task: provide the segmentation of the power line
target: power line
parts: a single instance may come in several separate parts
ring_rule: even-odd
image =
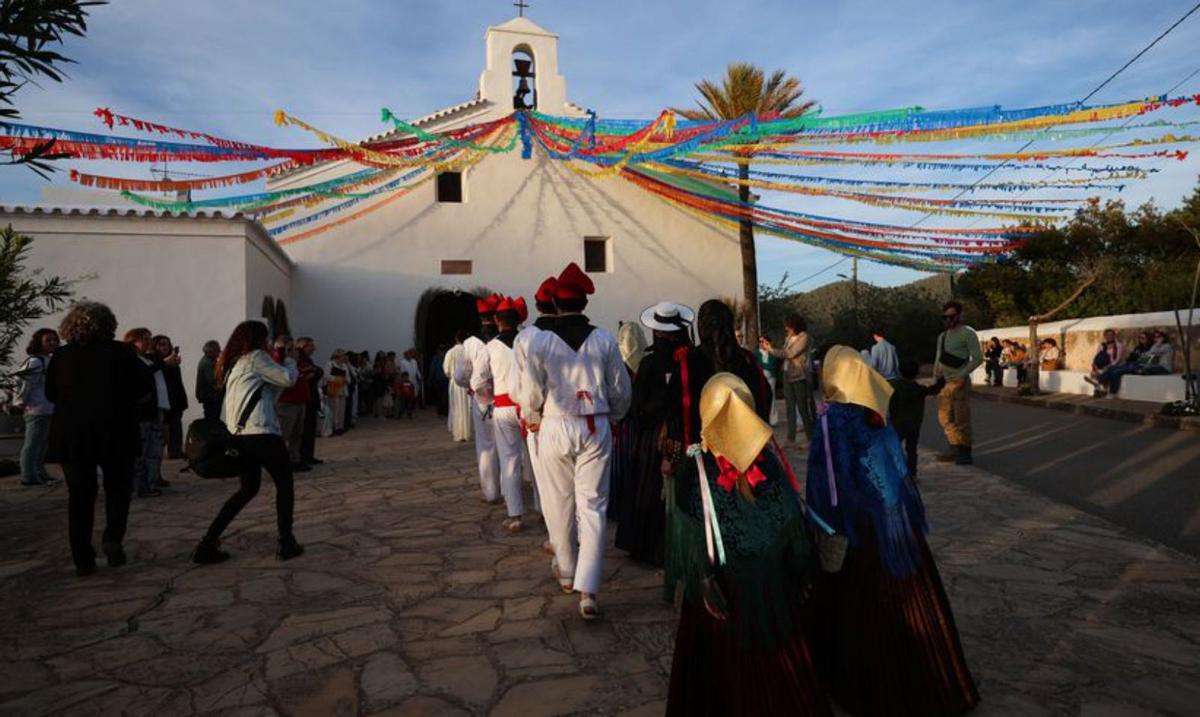
[[[1200,1],[1152,41],[1133,56],[1086,95],[1074,104],[1080,106],[1090,99],[1143,56],[1180,25],[1200,9]],[[991,169],[953,197],[951,201],[958,200],[996,172],[1010,164],[1013,160],[1007,159]],[[808,276],[785,287],[786,290],[817,277],[851,258],[845,256],[832,264]],[[1034,136],[1015,152],[1020,153],[1042,138]],[[908,227],[914,229],[935,213],[930,211]],[[1200,72],[1199,68],[1173,87],[1168,93],[1179,87]],[[1044,128],[1042,135],[1047,134],[1055,125]],[[1125,126],[1123,124],[1104,137],[1109,136]]]
[[[1135,115],[1130,117],[1122,124],[1111,129],[1086,148],[1090,150],[1104,143],[1111,136],[1125,129],[1130,124],[1140,117]],[[1040,181],[1046,181],[1059,172],[1075,164],[1081,158],[1077,156],[1070,158],[1047,173]],[[1193,78],[1200,74],[1200,66],[1163,93],[1168,96],[1184,85]],[[982,216],[973,220],[967,227],[973,227],[982,221]],[[1030,190],[1026,188],[1017,193],[1018,197],[1027,194]]]
[[[849,260],[851,256],[844,256],[831,264],[809,275],[789,284],[781,289],[786,291],[798,285],[806,282],[831,270],[837,266]]]

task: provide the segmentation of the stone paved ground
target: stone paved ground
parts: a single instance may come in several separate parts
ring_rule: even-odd
[[[65,489],[0,488],[0,714],[248,714],[531,715],[581,713],[653,715],[662,713],[674,626],[673,608],[659,600],[659,576],[613,554],[608,561],[603,621],[584,625],[575,614],[576,599],[560,595],[548,575],[541,530],[515,537],[498,530],[502,509],[483,506],[477,496],[470,448],[453,444],[431,416],[412,423],[371,423],[344,437],[321,442],[327,466],[298,478],[297,532],[309,553],[287,564],[274,561],[271,488],[234,523],[225,543],[236,557],[221,566],[191,567],[185,556],[233,484],[182,476],[162,499],[135,501],[128,544],[132,563],[81,580],[73,576],[65,544]],[[923,485],[936,532],[932,540],[983,697],[979,715],[1103,714],[1194,714],[1200,697],[1200,564],[975,469],[927,467]]]

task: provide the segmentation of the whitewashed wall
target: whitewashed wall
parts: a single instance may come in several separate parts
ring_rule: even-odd
[[[239,320],[258,317],[263,293],[288,298],[291,265],[283,254],[263,237],[259,228],[244,219],[157,216],[146,211],[115,215],[99,212],[49,212],[9,211],[0,209],[0,224],[9,224],[34,239],[28,265],[50,274],[71,278],[86,277],[76,285],[76,297],[99,301],[111,307],[119,322],[117,339],[128,329],[143,325],[156,333],[166,333],[182,348],[184,380],[189,394],[189,418],[200,415],[193,395],[195,370],[203,343],[210,338],[223,342]],[[45,325],[56,329],[63,315],[59,313],[32,327],[30,332]],[[22,337],[20,351],[29,337]]]
[[[464,204],[437,204],[432,181],[374,213],[287,247],[299,267],[292,285],[295,314],[326,348],[334,345],[398,350],[412,345],[417,299],[431,285],[468,290],[480,286],[529,299],[542,280],[572,261],[584,264],[584,236],[611,236],[611,273],[593,275],[598,291],[588,312],[597,323],[615,330],[618,320],[636,318],[644,307],[667,298],[696,306],[708,298],[741,295],[740,256],[736,235],[716,230],[619,178],[600,180],[580,178],[559,163],[540,157],[523,161],[517,153],[490,157],[467,172]],[[468,276],[440,276],[441,260],[472,260],[474,272]]]

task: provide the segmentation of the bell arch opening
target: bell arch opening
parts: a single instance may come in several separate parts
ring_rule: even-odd
[[[532,49],[527,43],[515,46],[512,52],[513,102],[513,109],[517,111],[537,109],[536,71],[534,54]]]

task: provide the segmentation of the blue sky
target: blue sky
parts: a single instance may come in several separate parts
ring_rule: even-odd
[[[696,79],[719,75],[729,61],[744,60],[796,74],[829,114],[920,104],[928,108],[1040,105],[1078,100],[1190,8],[1193,0],[1161,0],[1139,3],[1092,0],[1011,1],[938,0],[760,1],[531,0],[530,18],[560,35],[560,68],[573,101],[610,117],[652,117],[663,107],[690,103]],[[17,97],[24,122],[97,131],[91,109],[102,104],[128,114],[251,141],[295,146],[309,143],[300,132],[275,128],[270,115],[277,106],[345,137],[363,137],[380,131],[379,107],[390,106],[399,116],[412,117],[471,98],[483,63],[483,30],[513,17],[516,9],[502,0],[384,1],[237,0],[121,0],[94,10],[87,38],[68,42],[65,53],[77,60],[66,83],[25,88]],[[1110,102],[1163,92],[1200,66],[1200,16],[1198,12],[1091,101]],[[759,240],[763,281],[772,284],[785,273],[795,280],[830,264],[837,256],[803,245],[767,238]],[[1153,197],[1160,205],[1173,206],[1196,185],[1200,153],[1183,162],[1160,163],[1161,173],[1124,191],[1123,198],[1132,205]],[[907,223],[921,217],[849,205],[768,195],[766,203],[851,218]],[[31,173],[11,168],[0,172],[0,201],[37,202],[42,182]],[[863,262],[862,279],[891,285],[920,276],[913,272]],[[848,263],[797,288],[809,289],[836,278]],[[952,150],[954,145],[909,145],[901,151]],[[1176,92],[1200,93],[1199,75]],[[988,150],[1015,150],[1013,143],[989,142]],[[124,165],[118,171],[134,177],[143,169]],[[887,170],[887,178],[907,178],[901,171]]]

